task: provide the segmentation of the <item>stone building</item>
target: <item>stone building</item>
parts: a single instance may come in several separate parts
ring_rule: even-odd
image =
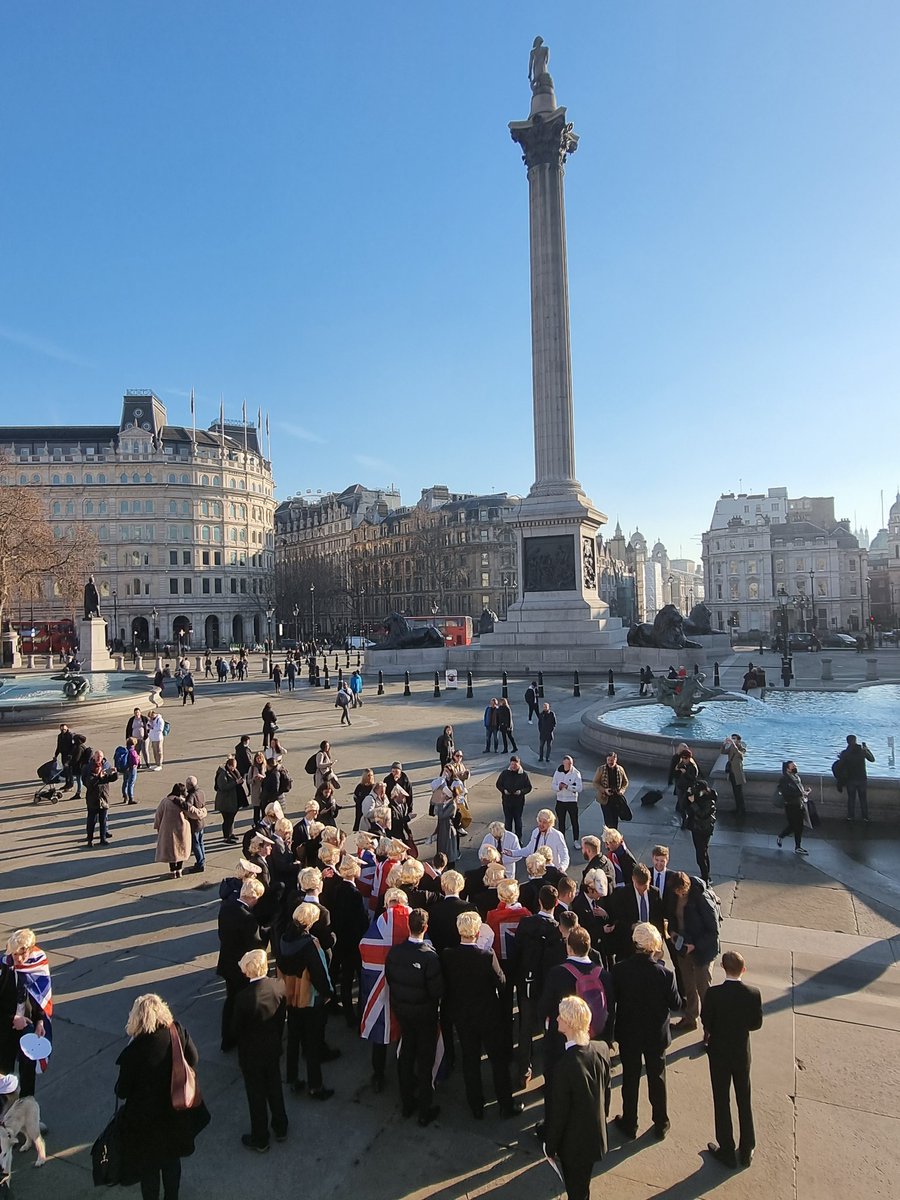
[[[773,633],[780,627],[782,605],[786,608],[789,629],[818,632],[861,631],[867,619],[866,604],[867,556],[850,530],[849,519],[835,520],[833,497],[805,497],[789,499],[785,488],[772,488],[764,495],[726,494],[717,502],[710,529],[703,534],[703,556],[706,602],[713,612],[713,627],[723,630],[730,628],[748,633]]]
[[[900,491],[890,509],[887,527],[879,530],[870,543],[868,554],[870,589],[870,612],[877,630],[895,630],[900,628]]]
[[[1,472],[9,481],[41,491],[51,522],[60,528],[84,526],[93,536],[97,549],[84,564],[84,576],[94,573],[110,637],[125,646],[151,647],[156,643],[197,647],[260,642],[265,638],[274,558],[274,504],[272,472],[255,427],[223,421],[206,430],[169,425],[165,405],[150,391],[126,391],[119,425],[0,427],[0,451],[6,460]],[[72,617],[72,605],[61,597],[50,579],[28,607],[36,622]],[[8,615],[16,618],[15,602]]]

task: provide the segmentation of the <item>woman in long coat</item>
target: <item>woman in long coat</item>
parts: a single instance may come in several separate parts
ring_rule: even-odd
[[[202,1101],[198,1107],[183,1111],[174,1110],[171,1102],[172,1046],[170,1027],[173,1023],[172,1012],[157,994],[138,996],[132,1005],[125,1031],[132,1038],[117,1060],[119,1074],[115,1090],[117,1096],[126,1102],[120,1111],[122,1142],[122,1184],[139,1182],[144,1199],[159,1196],[161,1178],[166,1200],[178,1200],[181,1172],[181,1158],[193,1154],[195,1136],[209,1123],[209,1113]],[[195,1044],[185,1029],[174,1023],[187,1063],[195,1069],[199,1058]]]
[[[436,852],[446,855],[448,867],[453,867],[459,856],[459,836],[454,821],[458,811],[457,798],[454,794],[454,784],[461,794],[463,785],[457,780],[451,780],[449,767],[431,784],[432,790],[431,805],[437,820],[435,836]]]
[[[218,767],[215,778],[215,811],[222,813],[222,833],[224,841],[230,843],[237,843],[238,839],[232,832],[236,815],[240,807],[247,802],[244,784],[234,757],[229,757],[223,766]]]
[[[183,862],[191,853],[191,828],[187,813],[189,806],[185,785],[177,782],[173,787],[171,793],[160,802],[154,818],[154,827],[158,833],[155,861],[168,863],[171,877],[181,878]]]

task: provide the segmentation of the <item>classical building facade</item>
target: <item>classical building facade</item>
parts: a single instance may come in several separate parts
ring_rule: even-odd
[[[703,534],[703,558],[706,601],[713,613],[714,628],[774,634],[782,620],[781,611],[784,606],[789,629],[823,633],[841,630],[860,632],[867,621],[867,556],[852,533],[848,519],[835,520],[833,497],[788,498],[785,488],[772,488],[764,495],[725,495],[717,502],[710,529]]]
[[[150,390],[125,393],[119,425],[46,427],[42,426],[0,426],[3,480],[39,490],[55,527],[84,527],[97,547],[84,562],[84,574],[94,573],[110,637],[127,646],[153,647],[154,643],[210,648],[260,642],[265,638],[274,564],[274,489],[270,462],[264,456],[256,427],[222,421],[205,430],[169,425],[165,406]],[[48,579],[28,608],[36,622],[72,616],[71,608]]]
[[[895,630],[900,628],[900,491],[890,509],[887,527],[880,529],[872,540],[868,550],[870,615],[877,630]]]

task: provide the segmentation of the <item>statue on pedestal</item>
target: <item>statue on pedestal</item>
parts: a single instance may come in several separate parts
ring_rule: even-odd
[[[88,620],[95,617],[100,617],[99,595],[94,581],[94,577],[90,576],[84,588],[84,618]]]
[[[548,71],[549,49],[543,42],[542,37],[535,37],[529,59],[528,76],[533,93],[544,91],[552,92],[554,85]]]
[[[666,650],[699,649],[701,645],[686,638],[684,632],[684,619],[673,604],[667,604],[657,614],[652,624],[645,623],[633,625],[628,633],[627,640],[628,645],[634,647],[662,649]]]
[[[655,677],[656,695],[658,702],[672,708],[679,719],[689,719],[696,716],[703,708],[697,701],[712,699],[724,693],[722,688],[708,688],[705,684],[706,674],[702,673],[671,679],[663,676]]]

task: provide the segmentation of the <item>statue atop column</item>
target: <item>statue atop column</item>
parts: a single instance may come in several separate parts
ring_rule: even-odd
[[[542,37],[535,37],[529,59],[528,74],[533,94],[541,91],[552,92],[554,87],[552,79],[548,72],[549,48],[543,42]]]
[[[84,617],[86,620],[100,616],[99,595],[94,581],[94,577],[90,576],[84,588]]]

